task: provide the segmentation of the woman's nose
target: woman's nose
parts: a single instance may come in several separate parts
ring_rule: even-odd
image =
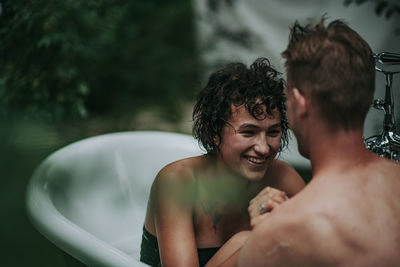
[[[270,149],[270,147],[268,143],[267,137],[264,135],[262,135],[257,138],[256,137],[254,148],[255,152],[261,155],[266,155],[269,153]]]

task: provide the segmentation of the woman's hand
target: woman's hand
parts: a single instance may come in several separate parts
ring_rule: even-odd
[[[250,217],[250,221],[252,229],[261,221],[275,208],[281,204],[288,199],[286,193],[275,188],[269,187],[265,187],[258,195],[251,200],[249,205],[248,210]]]

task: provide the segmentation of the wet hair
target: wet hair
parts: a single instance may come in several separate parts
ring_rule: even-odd
[[[232,115],[232,105],[239,106],[243,105],[250,114],[256,119],[261,120],[272,115],[275,109],[279,111],[281,119],[281,128],[282,134],[280,151],[288,144],[288,125],[286,117],[286,98],[283,92],[285,84],[279,72],[272,67],[268,59],[264,58],[258,58],[248,69],[243,63],[231,63],[211,75],[206,86],[198,93],[197,100],[193,112],[193,135],[208,153],[215,153],[218,149],[218,145],[215,141],[216,136],[221,140],[221,132],[223,128]]]
[[[352,130],[363,126],[365,117],[372,102],[375,84],[375,76],[374,61],[370,47],[365,40],[342,20],[334,20],[326,26],[324,16],[317,25],[309,24],[303,27],[296,21],[291,28],[288,47],[281,55],[286,59],[287,89],[297,88],[311,99],[312,104],[316,106],[320,115],[332,129],[339,129]]]

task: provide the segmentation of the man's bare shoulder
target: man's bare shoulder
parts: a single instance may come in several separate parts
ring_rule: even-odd
[[[248,263],[239,266],[327,266],[343,254],[335,252],[348,249],[343,244],[344,240],[341,231],[341,226],[342,220],[338,211],[342,203],[336,204],[335,198],[331,198],[329,184],[315,181],[309,184],[301,191],[293,197],[275,209],[260,223],[253,229],[243,251],[243,262]],[[345,217],[343,222],[346,223]]]
[[[382,175],[380,176],[388,177],[392,177],[400,180],[400,163],[384,158],[380,158],[374,162],[376,163],[372,165],[371,165],[370,169],[374,171],[375,173],[379,173]]]
[[[309,259],[307,255],[312,255],[316,252],[316,247],[313,240],[317,240],[318,233],[316,231],[315,225],[321,225],[315,216],[311,216],[312,210],[306,208],[298,209],[297,205],[293,205],[294,201],[290,199],[275,210],[253,229],[246,243],[240,256],[239,266],[307,266],[305,261]]]

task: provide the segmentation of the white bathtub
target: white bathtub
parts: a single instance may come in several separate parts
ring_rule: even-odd
[[[186,157],[203,154],[192,136],[174,133],[138,131],[117,133],[93,137],[74,143],[55,152],[42,162],[33,175],[28,186],[26,203],[28,214],[34,226],[47,238],[60,248],[82,262],[90,266],[108,266],[112,267],[135,266],[147,266],[139,261],[139,256],[141,237],[147,201],[151,184],[158,171],[168,163]],[[282,156],[295,165],[304,165],[304,161],[298,158],[298,153],[288,153]]]

